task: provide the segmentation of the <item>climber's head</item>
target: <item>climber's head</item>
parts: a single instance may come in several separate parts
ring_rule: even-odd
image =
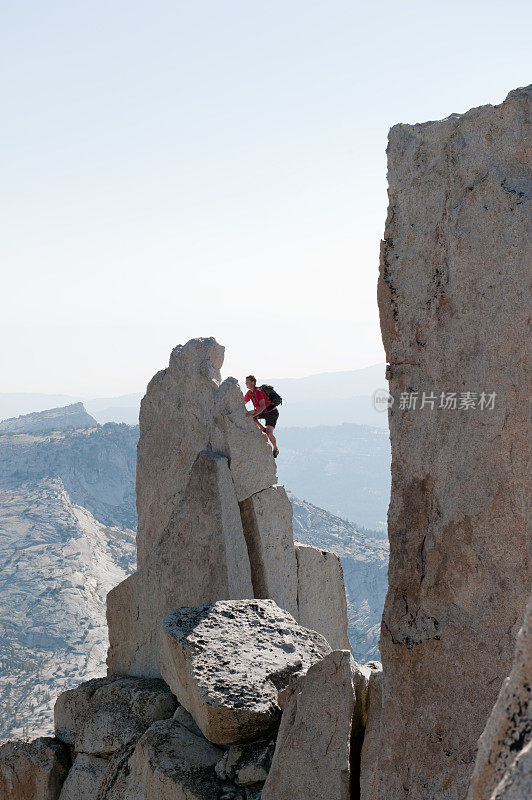
[[[255,389],[256,385],[256,379],[254,375],[248,375],[246,378],[246,386],[249,390],[253,391]]]

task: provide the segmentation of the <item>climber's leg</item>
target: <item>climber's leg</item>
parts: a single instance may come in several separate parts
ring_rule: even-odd
[[[274,433],[274,429],[272,425],[267,425],[265,429],[265,431],[275,451],[277,449],[277,445],[276,440]]]

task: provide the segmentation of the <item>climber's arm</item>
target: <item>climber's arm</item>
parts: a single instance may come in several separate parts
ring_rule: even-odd
[[[252,410],[247,411],[247,415],[255,417],[258,416],[263,413],[267,406],[267,405],[266,401],[262,398],[259,402],[259,403],[258,407]]]

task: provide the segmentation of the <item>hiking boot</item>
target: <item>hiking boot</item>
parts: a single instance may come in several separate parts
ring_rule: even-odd
[[[278,448],[274,448],[276,449],[273,449],[273,457],[276,459],[279,453],[279,449]]]

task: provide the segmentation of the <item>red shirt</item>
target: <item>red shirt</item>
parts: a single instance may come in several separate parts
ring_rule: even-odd
[[[251,400],[254,406],[255,410],[257,410],[260,404],[261,400],[265,400],[266,404],[264,411],[267,411],[270,404],[270,400],[266,393],[260,388],[256,388],[253,393],[250,389],[247,393],[244,398],[245,402]]]

